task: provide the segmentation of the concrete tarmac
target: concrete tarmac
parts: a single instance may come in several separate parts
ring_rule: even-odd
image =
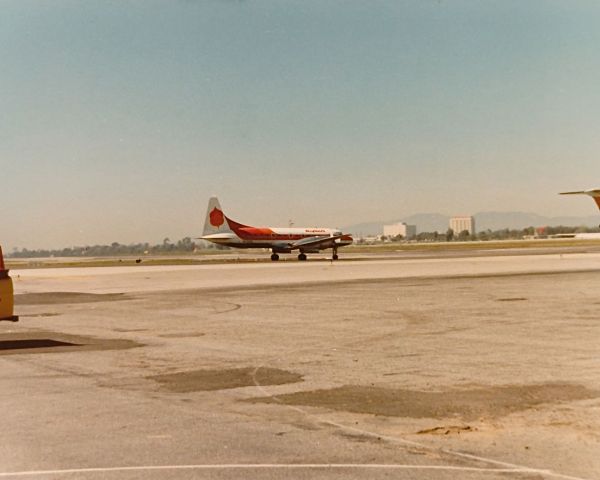
[[[58,292],[81,291],[91,293],[115,293],[212,288],[246,287],[311,283],[324,283],[363,280],[472,276],[587,271],[600,270],[600,253],[587,253],[532,255],[496,255],[488,251],[488,255],[461,258],[379,259],[365,261],[261,262],[246,264],[226,264],[105,267],[89,268],[53,268],[12,270],[16,290],[25,293],[54,291]]]
[[[221,265],[13,270],[19,324],[0,324],[0,390],[3,441],[0,445],[0,478],[173,479],[203,478],[228,479],[320,478],[481,479],[600,479],[600,324],[597,313],[600,302],[600,255],[596,253],[321,262],[297,262]]]

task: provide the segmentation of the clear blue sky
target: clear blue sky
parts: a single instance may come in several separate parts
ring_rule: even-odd
[[[591,199],[557,197],[558,190],[600,186],[600,4],[596,1],[425,1],[283,1],[236,0],[172,1],[17,1],[3,1],[0,19],[0,242],[6,247],[54,247],[95,243],[149,241],[200,235],[208,196],[216,192],[229,216],[252,224],[285,225],[291,217],[296,224],[341,226],[368,220],[393,219],[418,212],[467,213],[489,210],[531,211],[547,215],[590,215],[596,210]]]

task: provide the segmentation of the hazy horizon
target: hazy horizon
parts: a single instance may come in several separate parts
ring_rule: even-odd
[[[208,197],[217,193],[227,214],[246,223],[265,225],[348,225],[430,212],[449,215],[487,211],[522,211],[547,216],[589,216],[599,213],[591,198],[557,196],[559,191],[600,186],[600,90],[599,28],[600,4],[592,1],[471,2],[467,1],[309,1],[297,2],[213,0],[199,1],[65,2],[5,1],[0,19],[1,99],[0,133],[1,229],[0,242],[8,253],[14,246],[30,248],[151,241],[200,236]]]
[[[600,215],[549,217],[545,217],[532,212],[491,212],[477,212],[472,214],[476,219],[476,232],[498,231],[506,229],[517,230],[532,227],[583,227],[596,228],[600,219]],[[447,215],[436,212],[422,212],[409,215],[384,219],[374,219],[343,226],[335,226],[339,228],[344,228],[344,232],[353,234],[357,239],[366,236],[383,233],[383,225],[404,222],[416,225],[418,233],[436,231],[441,234],[449,228],[449,220],[452,215]],[[200,239],[195,234],[182,237],[173,237],[165,235],[155,239],[139,239],[127,242],[122,242],[115,240],[104,242],[93,241],[80,244],[42,245],[34,248],[30,248],[13,245],[10,250],[4,247],[4,253],[9,254],[16,249],[20,251],[24,248],[28,250],[59,250],[65,248],[76,248],[109,245],[115,242],[121,245],[138,245],[147,243],[151,246],[160,245],[167,239],[170,243],[174,244],[187,237],[197,244]],[[284,227],[289,226],[282,224],[278,226]]]

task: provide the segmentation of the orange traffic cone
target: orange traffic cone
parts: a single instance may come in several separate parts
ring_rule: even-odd
[[[14,300],[13,284],[8,271],[5,267],[5,265],[1,246],[0,249],[0,321],[11,321],[15,322],[18,321],[18,317],[13,314]]]

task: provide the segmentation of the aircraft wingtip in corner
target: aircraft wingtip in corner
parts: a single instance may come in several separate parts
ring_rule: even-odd
[[[584,190],[580,191],[575,191],[561,192],[558,194],[563,195],[586,195],[591,196],[600,210],[600,188],[595,188],[593,189]]]
[[[332,260],[338,260],[338,248],[349,245],[354,242],[350,234],[345,234],[338,229],[327,228],[257,227],[244,225],[229,218],[225,215],[217,197],[213,196],[209,200],[201,239],[217,244],[237,248],[267,248],[272,251],[271,260],[278,261],[280,253],[291,253],[295,250],[299,250],[298,259],[302,261],[307,259],[307,253],[317,253],[322,250],[332,249]]]
[[[577,191],[573,191],[561,192],[558,194],[563,195],[588,195],[593,197],[597,197],[600,196],[600,188],[595,188],[593,189],[583,190]]]

